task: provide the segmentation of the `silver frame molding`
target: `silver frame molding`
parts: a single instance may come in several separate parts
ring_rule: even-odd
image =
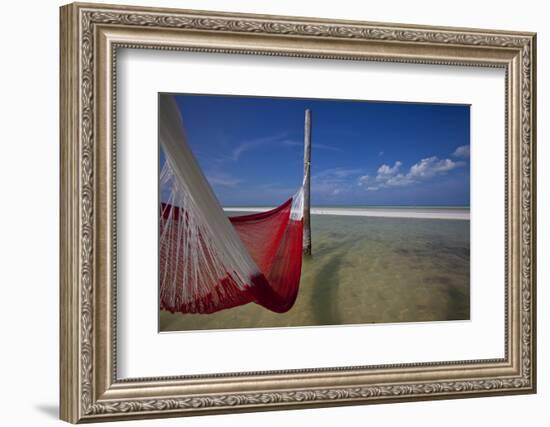
[[[529,393],[536,392],[536,316],[535,303],[536,258],[535,107],[536,34],[532,33],[300,18],[76,3],[61,7],[60,116],[61,161],[60,242],[60,418],[72,423],[267,410]],[[362,366],[157,378],[117,379],[116,356],[116,61],[118,48],[180,50],[234,54],[307,57],[330,59],[499,67],[506,70],[506,87],[502,89],[506,102],[506,163],[505,256],[505,357],[501,359],[372,366]]]

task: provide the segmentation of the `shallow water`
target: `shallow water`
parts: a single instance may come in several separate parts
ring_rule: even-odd
[[[299,293],[295,305],[288,313],[276,314],[254,303],[208,315],[176,314],[160,311],[160,331],[326,325],[458,320],[470,319],[470,221],[430,219],[409,219],[312,215],[312,256],[304,259]]]

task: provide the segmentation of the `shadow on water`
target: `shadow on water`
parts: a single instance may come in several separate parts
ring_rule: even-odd
[[[430,276],[424,279],[424,283],[437,287],[443,288],[445,293],[446,308],[446,312],[444,315],[444,320],[462,320],[470,318],[470,302],[466,295],[458,289],[451,278],[446,276],[437,275],[435,276]]]
[[[448,294],[449,292],[449,306],[447,315],[445,320],[457,320],[470,319],[470,307],[469,298],[465,298],[465,296],[458,290],[454,288],[450,288]]]
[[[332,256],[333,253],[344,245],[350,247],[358,243],[363,242],[365,238],[362,236],[358,236],[353,238],[349,237],[345,240],[339,240],[331,241],[330,245],[324,241],[316,245],[318,246],[314,248],[313,256],[316,258],[320,258],[326,256]],[[342,254],[340,254],[340,258],[342,258]]]
[[[428,243],[426,243],[425,247],[413,248],[410,247],[406,248],[397,248],[393,249],[394,253],[401,256],[407,256],[405,257],[414,256],[419,258],[434,257],[456,257],[462,260],[469,260],[470,253],[469,248],[465,247],[452,246]]]
[[[338,274],[343,258],[343,253],[333,255],[330,259],[319,271],[314,278],[314,289],[312,301],[312,307],[316,323],[320,325],[337,324],[341,323],[340,315],[337,308],[338,288],[339,285]]]

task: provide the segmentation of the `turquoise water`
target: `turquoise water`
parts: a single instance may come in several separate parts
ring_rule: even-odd
[[[289,312],[281,314],[273,313],[254,303],[208,315],[173,314],[160,312],[160,331],[328,325],[457,320],[465,320],[470,318],[470,221],[455,220],[358,217],[326,215],[312,215],[312,256],[304,259],[299,295],[294,306]]]

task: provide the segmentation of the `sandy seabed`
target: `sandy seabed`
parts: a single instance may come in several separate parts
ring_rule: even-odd
[[[160,331],[171,331],[329,325],[459,320],[467,320],[470,316],[470,220],[449,219],[356,216],[312,214],[312,257],[304,257],[299,293],[295,304],[287,313],[277,314],[253,303],[211,314],[174,314],[160,311]]]

